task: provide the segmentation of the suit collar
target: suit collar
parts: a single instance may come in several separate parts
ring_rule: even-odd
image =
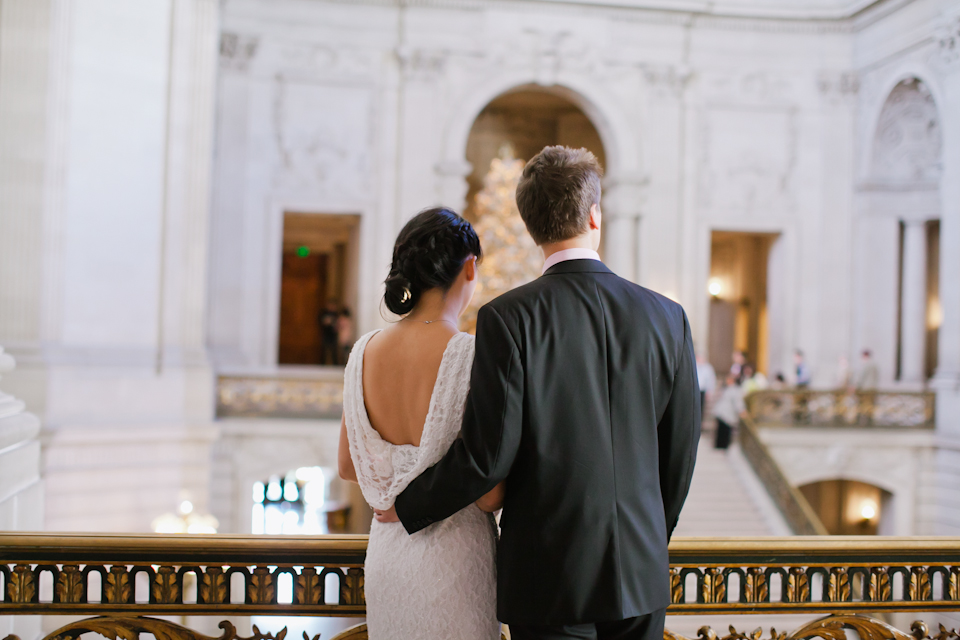
[[[560,262],[550,267],[542,276],[547,276],[568,273],[612,273],[608,267],[603,263],[597,260],[589,259],[573,259]]]

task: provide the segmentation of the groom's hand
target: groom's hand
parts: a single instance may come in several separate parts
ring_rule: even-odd
[[[396,512],[395,506],[391,506],[388,510],[382,510],[374,509],[374,514],[377,521],[384,523],[400,522]]]

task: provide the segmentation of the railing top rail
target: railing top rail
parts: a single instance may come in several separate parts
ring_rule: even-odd
[[[237,535],[47,533],[0,532],[0,559],[11,561],[29,561],[86,559],[92,561],[107,556],[117,561],[147,557],[158,560],[189,559],[195,561],[263,562],[306,563],[331,559],[347,560],[365,555],[368,535],[289,536]],[[741,562],[766,560],[770,562],[808,558],[820,561],[824,558],[869,559],[922,559],[934,556],[941,561],[960,561],[960,537],[937,536],[890,537],[882,536],[792,536],[788,537],[676,537],[671,542],[669,548],[672,561],[682,563],[694,558],[716,563],[726,560]]]
[[[223,534],[117,534],[113,533],[5,532],[0,534],[0,560],[19,561],[131,561],[147,558],[158,561],[180,561],[189,559],[195,562],[239,562],[316,563],[338,560],[351,564],[362,561],[366,551],[368,535],[278,536]]]

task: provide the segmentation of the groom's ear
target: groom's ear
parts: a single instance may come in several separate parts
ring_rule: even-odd
[[[590,229],[595,230],[599,230],[601,226],[602,215],[599,203],[595,203],[590,207],[589,224]]]

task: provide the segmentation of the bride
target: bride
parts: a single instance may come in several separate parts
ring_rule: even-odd
[[[449,209],[435,208],[421,211],[404,226],[396,241],[384,299],[388,308],[403,319],[386,329],[369,333],[357,341],[346,366],[339,457],[340,477],[358,483],[366,500],[376,511],[389,509],[400,492],[423,471],[440,460],[459,434],[474,356],[474,337],[458,331],[458,319],[470,303],[477,284],[477,263],[482,256],[479,240],[471,224]],[[447,519],[409,536],[401,523],[372,522],[365,565],[365,585],[368,633],[371,640],[409,640],[430,637],[466,640],[497,640],[501,629],[496,617],[496,529],[491,513],[502,506],[503,485]]]

